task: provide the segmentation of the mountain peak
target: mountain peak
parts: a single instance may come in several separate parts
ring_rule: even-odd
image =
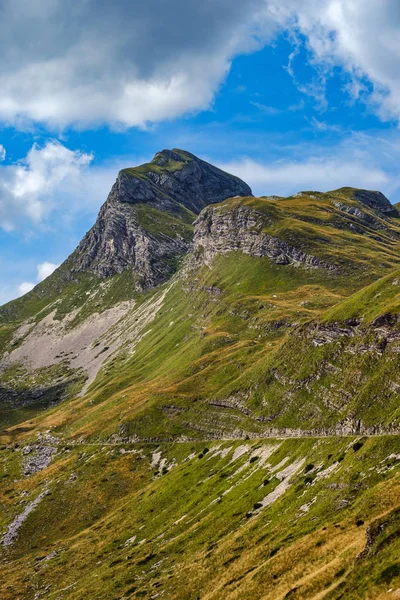
[[[208,204],[217,203],[234,196],[252,196],[249,186],[237,177],[227,173],[186,151],[177,149],[169,150],[165,149],[155,155],[151,162],[132,168],[123,169],[119,174],[93,228],[88,232],[71,258],[73,263],[73,271],[91,272],[100,277],[109,277],[129,269],[133,271],[139,289],[148,289],[168,278],[176,268],[177,260],[187,252],[192,242],[193,229],[192,224],[198,214]]]
[[[361,189],[349,187],[344,187],[330,193],[333,193],[345,196],[352,200],[355,200],[367,207],[385,214],[397,212],[386,196],[381,192],[374,190]]]
[[[363,204],[373,209],[377,210],[381,212],[388,213],[392,212],[394,208],[386,196],[382,193],[378,191],[372,190],[367,190],[359,189],[354,191],[353,197],[358,201]]]
[[[252,196],[251,188],[239,178],[230,174],[184,150],[175,148],[171,150],[165,149],[155,154],[151,162],[133,168],[123,169],[119,175],[119,180],[127,175],[131,178],[129,186],[129,192],[124,194],[122,201],[134,203],[138,201],[152,202],[161,205],[163,209],[174,210],[177,202],[197,214],[208,204],[221,202],[229,197],[238,196]]]
[[[165,149],[156,153],[154,157],[151,162],[158,165],[163,167],[168,165],[168,161],[173,161],[177,163],[181,163],[183,167],[183,165],[187,162],[191,160],[200,160],[194,155],[186,151],[175,148],[171,149],[173,150]]]

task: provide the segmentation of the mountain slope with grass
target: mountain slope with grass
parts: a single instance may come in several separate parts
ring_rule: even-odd
[[[238,178],[228,174],[187,152],[176,150],[158,152],[151,163],[121,171],[93,227],[86,235],[73,254],[45,281],[24,297],[0,308],[0,333],[2,360],[0,364],[0,412],[3,422],[12,422],[74,395],[91,382],[101,366],[119,346],[118,338],[109,347],[101,341],[134,306],[140,305],[144,298],[144,294],[172,276],[191,246],[193,235],[193,222],[203,206],[236,195],[251,195],[251,189]],[[145,315],[142,326],[151,318]]]
[[[217,599],[400,598],[399,530],[400,416],[399,394],[400,304],[400,214],[380,192],[347,188],[326,192],[304,191],[287,198],[273,196],[253,197],[247,184],[186,152],[175,150],[158,153],[150,164],[121,171],[96,222],[76,250],[56,272],[27,295],[0,308],[0,433],[1,597],[26,599],[57,598],[101,600],[136,598]]]

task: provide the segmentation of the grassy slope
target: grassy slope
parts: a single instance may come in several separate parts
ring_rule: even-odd
[[[400,229],[396,220],[381,219],[364,208],[384,229],[355,231],[353,217],[335,208],[332,198],[355,204],[340,192],[315,196],[315,194],[278,200],[250,198],[229,200],[217,206],[217,210],[229,210],[238,204],[250,207],[264,216],[264,231],[292,243],[295,238],[304,250],[336,265],[336,271],[277,266],[267,259],[232,253],[218,257],[211,269],[187,270],[175,279],[166,296],[163,307],[132,354],[126,350],[115,356],[100,373],[85,398],[61,406],[40,417],[39,422],[46,426],[55,424],[68,435],[81,435],[105,438],[116,433],[149,437],[186,434],[203,437],[207,432],[217,436],[240,428],[258,435],[269,426],[315,428],[332,426],[347,417],[360,418],[368,425],[396,422],[397,380],[395,355],[388,352],[382,356],[375,351],[361,355],[344,353],[348,339],[314,348],[309,333],[298,325],[322,318],[332,310],[349,312],[347,306],[361,302],[357,295],[340,304],[344,299],[383,272],[393,270],[399,263]],[[388,398],[384,406],[374,401],[382,374],[393,388],[384,393]],[[246,415],[239,409],[210,406],[209,401],[227,401],[239,401],[251,414]],[[362,330],[352,342],[354,350],[366,341]],[[361,380],[353,377],[354,372],[363,372]],[[269,422],[255,420],[260,417],[273,419]]]
[[[0,345],[2,352],[11,351],[22,343],[30,328],[53,312],[55,320],[61,320],[72,313],[77,313],[68,325],[71,329],[93,314],[104,311],[119,302],[135,298],[139,305],[144,300],[135,291],[134,280],[130,273],[126,272],[102,282],[94,276],[82,273],[70,275],[67,263],[61,266],[54,274],[21,298],[7,304],[0,308]],[[65,362],[33,371],[25,365],[15,363],[0,372],[0,421],[1,427],[25,421],[62,399],[72,398],[81,387],[87,376],[79,370],[70,368]],[[30,392],[39,397],[37,401],[28,398]],[[19,402],[14,402],[15,394],[19,394]],[[23,331],[19,329],[24,324],[28,325]]]
[[[126,598],[152,598],[156,592],[169,599],[236,599],[327,598],[331,599],[390,598],[386,591],[400,586],[399,541],[400,514],[398,508],[400,464],[396,437],[373,439],[279,440],[201,444],[186,443],[157,446],[83,446],[62,448],[49,468],[29,479],[21,478],[21,451],[8,449],[0,453],[2,474],[0,482],[1,521],[4,528],[25,505],[46,489],[47,494],[21,527],[15,544],[3,550],[0,582],[1,598],[32,600],[37,592],[39,597],[98,600]],[[276,500],[260,510],[259,503],[275,491]],[[292,464],[298,470],[281,481],[281,472]],[[364,554],[367,527],[371,528],[372,544]],[[165,462],[155,465],[157,451]]]
[[[67,326],[72,329],[94,314],[102,312],[126,300],[135,300],[138,306],[146,299],[147,295],[139,295],[135,288],[135,274],[128,271],[105,280],[100,280],[92,274],[73,271],[76,251],[56,272],[26,295],[0,308],[0,354],[11,351],[23,343],[24,337],[32,326],[54,312],[55,320],[61,320],[76,311],[76,315]],[[70,369],[68,365],[55,365],[32,372],[26,365],[16,364],[0,372],[0,426],[4,427],[19,423],[34,416],[51,406],[71,398],[79,391],[86,379],[85,373],[75,369]],[[189,243],[193,236],[193,225],[196,215],[177,202],[174,214],[144,204],[139,203],[132,207],[139,225],[152,236],[158,240],[163,241],[167,238],[184,240]],[[183,259],[182,255],[176,254],[165,259],[172,273],[178,269]],[[151,163],[136,169],[142,174],[147,173],[152,168],[162,169]],[[19,329],[20,325],[30,324],[22,334]],[[174,171],[173,165],[166,166]],[[60,382],[60,378],[63,374],[64,381]]]
[[[328,311],[324,316],[325,322],[332,322],[343,321],[353,319],[359,319],[368,324],[382,315],[387,314],[398,315],[400,312],[400,271],[395,271],[381,278],[365,288],[364,288]]]
[[[68,401],[12,429],[3,441],[32,439],[37,431],[50,428],[64,440],[51,466],[28,479],[21,475],[22,451],[10,445],[1,452],[3,472],[0,477],[0,514],[2,531],[43,489],[50,491],[22,525],[16,543],[2,554],[1,598],[30,600],[40,591],[43,597],[93,600],[160,597],[182,599],[326,599],[392,598],[387,590],[400,588],[399,541],[399,437],[245,441],[166,443],[158,448],[166,463],[150,466],[157,445],[68,445],[71,439],[106,440],[116,434],[121,436],[220,435],[242,428],[256,434],[271,425],[254,418],[279,413],[273,424],[292,427],[331,423],[345,415],[324,405],[322,391],[333,387],[353,393],[349,412],[358,407],[364,420],[390,422],[398,403],[395,386],[392,405],[387,400],[372,410],[368,400],[382,393],[382,381],[393,381],[398,359],[393,351],[352,354],[347,337],[317,348],[311,344],[315,323],[344,325],[348,319],[363,319],[352,344],[365,345],[366,337],[377,335],[369,329],[376,316],[397,311],[397,273],[351,295],[355,291],[399,265],[397,220],[385,221],[386,231],[353,232],[350,218],[338,213],[329,200],[302,196],[281,201],[250,199],[241,201],[266,214],[265,231],[291,242],[298,236],[307,250],[340,266],[336,273],[274,265],[267,259],[232,253],[218,258],[211,269],[188,270],[146,299],[151,302],[168,288],[163,306],[132,354],[127,346],[105,366],[85,397]],[[294,477],[287,475],[288,491],[257,514],[257,503],[282,485],[275,474],[296,461],[303,461]],[[63,310],[82,299],[93,283],[89,282],[63,298]],[[253,413],[210,405],[208,401],[234,399]],[[366,392],[354,378],[358,371],[366,373],[375,388]],[[372,544],[364,554],[367,526],[371,526]],[[262,467],[262,455],[271,444],[274,451]],[[233,460],[234,449],[246,445],[246,452]],[[30,313],[24,300],[20,302],[18,315]],[[123,278],[120,290],[111,302],[127,292]],[[334,366],[320,375],[321,364]],[[342,369],[339,383],[333,378]]]
[[[292,277],[282,280],[280,267],[271,267],[267,260],[232,255],[220,258],[212,273],[206,269],[197,284],[201,288],[196,295],[196,302],[178,279],[167,294],[163,308],[147,329],[147,334],[136,347],[134,354],[124,353],[116,357],[102,370],[86,396],[45,413],[38,423],[41,427],[58,426],[57,430],[69,436],[81,435],[104,439],[113,434],[148,437],[188,434],[199,438],[209,434],[220,436],[240,428],[256,434],[271,426],[312,428],[331,427],[350,415],[362,419],[367,425],[396,423],[397,416],[397,342],[395,338],[382,353],[376,343],[377,334],[361,327],[353,338],[342,337],[320,347],[313,347],[314,328],[299,323],[306,323],[320,314],[322,308],[337,301],[340,294],[325,287],[315,271],[309,272],[309,279],[299,278],[299,270],[292,268]],[[211,406],[210,401],[223,401],[234,398],[253,413],[249,417],[236,409]],[[369,341],[372,346],[371,352],[356,352]],[[276,416],[271,422],[259,422],[254,418]],[[268,282],[268,294],[261,283],[263,273]],[[217,295],[209,292],[216,289],[224,291]],[[218,266],[222,277],[215,278]],[[193,285],[191,278],[183,285]],[[253,293],[245,294],[248,285]],[[341,311],[341,303],[334,311]]]
[[[258,198],[232,199],[216,206],[224,210],[229,210],[235,206],[243,206],[254,209],[264,215],[264,231],[326,261],[339,269],[342,275],[351,274],[353,281],[349,285],[356,289],[382,276],[385,272],[399,265],[400,235],[400,220],[396,218],[382,218],[366,207],[349,198],[349,194],[339,190],[322,194],[315,191],[311,194],[278,199]],[[332,202],[341,202],[349,207],[361,208],[365,215],[373,219],[373,223],[362,222],[352,215],[344,212],[335,206]]]

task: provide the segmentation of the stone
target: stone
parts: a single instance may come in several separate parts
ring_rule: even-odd
[[[137,289],[141,291],[149,289],[166,280],[173,273],[177,259],[187,253],[191,246],[191,240],[183,237],[178,232],[174,237],[164,234],[154,236],[140,221],[138,213],[138,205],[145,205],[174,216],[178,220],[188,216],[187,209],[194,213],[193,219],[208,204],[222,201],[229,197],[238,196],[251,196],[252,192],[248,185],[238,178],[228,174],[187,152],[176,150],[165,150],[155,155],[152,162],[137,169],[127,169],[120,171],[108,197],[101,209],[95,224],[85,236],[74,253],[67,259],[67,265],[72,272],[90,272],[101,278],[106,278],[130,269],[134,275]]]
[[[195,223],[194,247],[190,260],[193,265],[200,262],[210,266],[215,256],[234,251],[240,251],[248,255],[258,257],[267,257],[276,264],[283,265],[292,264],[296,266],[301,265],[310,268],[323,268],[332,270],[334,267],[294,246],[267,234],[263,232],[263,216],[255,210],[250,208],[241,206],[235,207],[228,211],[215,207],[209,206],[201,212]]]
[[[377,191],[364,190],[360,189],[361,190],[355,190],[353,195],[354,199],[363,204],[369,207],[382,213],[390,213],[397,212],[388,199],[381,192]]]

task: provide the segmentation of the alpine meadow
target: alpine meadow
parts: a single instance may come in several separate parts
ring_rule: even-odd
[[[400,78],[400,17],[397,0],[312,0],[180,1],[79,0],[70,6],[63,0],[6,0],[0,8],[0,31],[4,46],[0,74],[0,296],[0,600],[400,600]]]

